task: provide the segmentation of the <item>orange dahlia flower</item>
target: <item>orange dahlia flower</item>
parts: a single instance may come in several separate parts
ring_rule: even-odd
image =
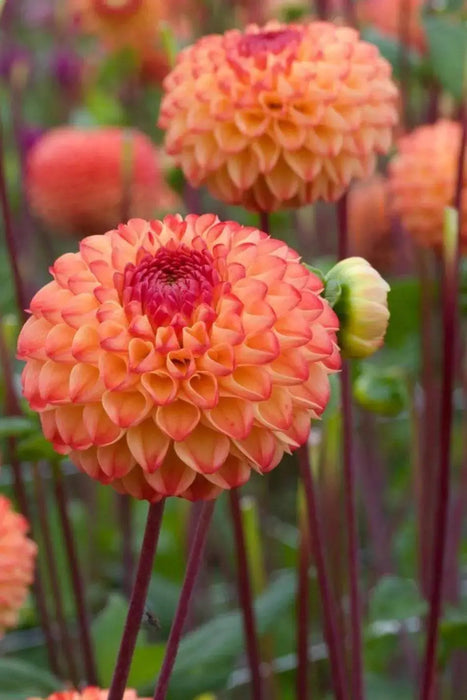
[[[69,455],[79,468],[94,478],[141,499],[152,501],[175,494],[192,500],[213,498],[221,491],[247,482],[252,468],[264,474],[274,468],[284,454],[306,442],[312,418],[320,416],[329,398],[328,373],[339,368],[340,356],[336,341],[337,317],[321,295],[322,283],[287,245],[254,228],[219,221],[213,214],[201,216],[168,216],[162,221],[133,220],[106,234],[83,239],[79,253],[60,256],[51,269],[54,279],[37,293],[30,304],[31,317],[24,326],[18,340],[18,357],[27,361],[22,378],[24,394],[33,409],[39,412],[44,432],[57,451]]]
[[[426,48],[426,38],[421,19],[421,13],[425,0],[360,0],[356,6],[358,16],[361,23],[374,25],[382,34],[394,39],[401,39],[411,47],[423,52]]]
[[[0,495],[0,636],[2,636],[6,628],[14,627],[17,623],[20,609],[24,603],[28,592],[28,588],[33,581],[34,573],[34,567],[37,550],[36,544],[26,536],[28,529],[28,523],[23,516],[13,511],[10,501],[4,496]]]
[[[31,209],[46,225],[59,230],[72,232],[78,235],[102,233],[117,225],[123,216],[139,216],[151,218],[157,208],[162,180],[157,149],[145,135],[137,131],[116,128],[88,129],[65,127],[51,130],[39,139],[29,153],[27,164],[27,191]]]
[[[341,196],[353,178],[367,177],[374,169],[376,153],[388,150],[397,116],[395,105],[397,90],[390,77],[391,67],[380,55],[376,47],[360,40],[356,31],[324,22],[288,25],[270,21],[263,29],[251,24],[243,34],[235,29],[223,35],[206,36],[180,53],[175,68],[164,81],[165,95],[162,100],[159,125],[166,130],[166,149],[175,159],[193,186],[206,184],[213,194],[228,203],[241,204],[252,210],[270,211],[283,207],[304,205],[319,198],[334,200]]]
[[[399,217],[404,228],[423,246],[442,246],[444,208],[454,203],[457,179],[461,138],[461,127],[459,123],[446,120],[440,120],[434,124],[422,126],[400,139],[397,145],[398,153],[391,162],[389,168],[389,184],[392,211]],[[463,248],[467,250],[467,153],[464,162],[464,185],[462,201],[462,212],[460,222]]]
[[[372,261],[376,259],[384,260],[389,256],[388,241],[391,228],[391,222],[388,198],[388,187],[386,178],[380,174],[376,174],[369,179],[356,183],[350,190],[348,194],[348,222],[351,251],[353,255],[357,255]]]
[[[27,700],[107,700],[109,691],[107,690],[102,690],[96,687],[88,687],[80,691],[74,690],[69,690],[59,691],[50,695],[46,698],[40,698],[38,697],[30,698]],[[135,691],[130,689],[125,691],[122,700],[138,700],[138,696]],[[150,700],[149,698],[141,699],[142,700]]]

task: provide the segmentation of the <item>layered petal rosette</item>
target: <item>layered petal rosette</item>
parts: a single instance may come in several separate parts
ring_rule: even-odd
[[[83,239],[78,253],[61,256],[51,268],[54,279],[37,293],[30,304],[31,315],[19,336],[18,355],[27,362],[22,378],[24,394],[33,409],[39,412],[46,437],[90,476],[138,498],[154,501],[168,495],[207,499],[248,480],[252,468],[263,474],[277,466],[283,454],[306,442],[312,418],[320,417],[329,394],[328,374],[340,367],[340,355],[336,343],[337,317],[321,295],[322,282],[302,265],[298,255],[282,242],[273,239],[257,229],[219,220],[212,214],[196,217],[168,216],[162,221],[133,220],[106,234]]]
[[[392,212],[399,217],[404,228],[421,246],[441,248],[443,238],[444,208],[454,204],[459,164],[459,155],[461,144],[461,124],[448,120],[440,120],[434,124],[421,126],[400,139],[397,145],[398,153],[392,160],[389,167],[389,186]],[[463,250],[467,250],[467,152],[464,161],[462,208],[460,219],[461,235],[461,243]]]
[[[166,149],[176,160],[193,186],[205,185],[219,199],[255,210],[272,211],[281,207],[296,207],[321,198],[330,201],[338,199],[353,179],[367,177],[373,171],[377,153],[385,153],[391,144],[392,128],[397,120],[397,90],[391,79],[391,68],[375,46],[360,40],[356,30],[323,22],[303,24],[283,24],[271,22],[261,28],[251,24],[245,31],[231,30],[222,35],[206,36],[180,53],[175,67],[164,81],[165,95],[161,104],[159,124],[166,132]]]
[[[0,636],[4,634],[5,629],[13,627],[17,624],[19,611],[26,599],[29,587],[33,580],[37,547],[35,543],[27,537],[29,527],[25,518],[13,510],[10,501],[4,496],[0,495]]]
[[[76,690],[69,690],[59,691],[50,695],[45,698],[34,697],[27,700],[107,700],[109,691],[107,690],[102,690],[96,687],[87,687],[80,691]],[[128,689],[123,694],[122,700],[138,700],[139,697],[134,690]],[[151,700],[148,698],[142,698],[139,700]]]

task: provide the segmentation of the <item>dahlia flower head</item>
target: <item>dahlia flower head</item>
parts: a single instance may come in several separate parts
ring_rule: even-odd
[[[300,263],[299,256],[285,244],[254,228],[219,220],[213,215],[171,216],[149,223],[138,218],[103,235],[82,239],[78,253],[60,256],[51,269],[54,280],[41,289],[30,302],[30,316],[18,338],[18,357],[27,361],[22,376],[23,392],[32,409],[39,412],[44,433],[59,453],[66,454],[83,472],[123,493],[153,502],[171,494],[193,500],[214,498],[221,490],[239,486],[248,480],[252,469],[264,474],[274,468],[284,455],[307,441],[311,419],[320,417],[329,397],[328,374],[340,368],[340,353],[335,339],[339,320],[321,294],[323,282]]]
[[[193,186],[206,185],[213,195],[230,204],[241,204],[251,210],[272,211],[282,207],[295,207],[322,199],[332,202],[340,197],[354,178],[369,177],[375,166],[376,154],[386,152],[391,144],[392,128],[397,120],[397,89],[391,79],[391,68],[375,46],[360,40],[355,30],[325,22],[310,22],[306,24],[283,24],[273,21],[262,27],[250,24],[243,33],[234,29],[223,34],[206,36],[180,53],[174,69],[163,82],[165,93],[161,103],[159,126],[166,130],[165,145]]]
[[[148,137],[139,131],[116,128],[85,129],[74,127],[60,127],[46,132],[34,145],[28,154],[26,189],[31,210],[45,225],[61,233],[70,233],[80,236],[105,232],[119,223],[123,216],[137,216],[151,218],[165,194],[166,185],[163,181],[157,150]]]
[[[96,687],[87,687],[80,691],[74,690],[69,690],[59,691],[50,695],[45,698],[34,697],[27,700],[107,700],[108,696],[109,690],[102,690]],[[139,695],[133,690],[129,689],[124,692],[122,700],[138,700]],[[141,699],[139,700],[150,700],[149,698]]]
[[[406,231],[423,247],[441,248],[443,241],[444,208],[454,204],[459,164],[459,151],[461,144],[461,127],[459,123],[447,120],[440,120],[433,124],[421,126],[400,139],[397,144],[398,153],[391,161],[389,167],[389,181],[390,203],[392,212],[397,215]],[[462,250],[467,251],[467,153],[464,159],[464,169],[462,207],[460,219]]]
[[[371,24],[382,34],[392,39],[401,40],[408,46],[421,52],[426,51],[426,38],[421,16],[425,0],[360,0],[356,4],[356,9],[359,21],[362,25]]]
[[[4,633],[6,628],[14,628],[18,621],[19,612],[26,599],[29,587],[33,583],[37,545],[27,537],[29,527],[25,518],[14,511],[10,502],[5,496],[0,495],[0,638]]]

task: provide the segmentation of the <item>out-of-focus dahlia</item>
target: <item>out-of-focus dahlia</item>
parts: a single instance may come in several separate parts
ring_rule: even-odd
[[[21,331],[18,343],[18,356],[27,361],[22,378],[24,394],[33,409],[39,411],[44,432],[57,451],[68,455],[87,474],[135,497],[155,501],[167,495],[207,499],[247,481],[253,468],[263,474],[277,466],[283,454],[306,442],[312,419],[321,415],[329,396],[328,373],[340,367],[340,355],[336,342],[337,317],[320,294],[323,283],[300,263],[298,255],[283,243],[254,228],[219,221],[213,214],[167,217],[162,221],[133,220],[106,234],[83,239],[79,253],[60,256],[51,269],[54,280],[36,294],[30,305],[32,315]]]
[[[19,611],[25,601],[29,587],[33,580],[34,574],[34,567],[37,550],[36,544],[26,536],[29,527],[27,522],[23,516],[13,511],[10,501],[0,494],[0,636],[2,636],[6,628],[14,627],[17,623]]]
[[[61,231],[69,231],[78,235],[102,233],[115,226],[125,217],[136,216],[151,218],[157,208],[162,181],[157,149],[145,135],[137,131],[114,128],[92,129],[65,127],[51,130],[39,139],[29,153],[27,163],[27,191],[30,205],[34,213],[48,226]]]
[[[441,246],[443,239],[443,226],[444,208],[454,203],[461,137],[461,127],[459,123],[446,120],[440,120],[434,124],[422,126],[400,139],[397,145],[398,153],[391,162],[389,168],[389,186],[392,211],[399,217],[404,228],[423,246]],[[467,153],[464,162],[464,185],[462,201],[462,212],[460,220],[462,248],[467,250]]]
[[[421,19],[421,14],[425,0],[378,0],[360,0],[356,5],[359,21],[363,24],[371,24],[383,34],[393,39],[401,40],[411,47],[421,51],[426,50],[426,38]]]
[[[348,192],[348,223],[351,253],[367,259],[378,267],[377,261],[386,262],[391,255],[389,235],[391,228],[391,222],[389,208],[387,179],[380,174],[376,174],[369,179],[356,183]]]
[[[88,687],[80,691],[74,690],[69,690],[59,691],[50,695],[46,698],[40,698],[38,697],[30,698],[27,700],[107,700],[109,691],[107,690],[102,690],[96,687]],[[125,691],[122,700],[138,700],[139,695],[133,690],[130,689]],[[148,698],[142,698],[139,700],[151,700]]]
[[[391,67],[380,55],[376,47],[360,40],[356,31],[329,23],[285,24],[270,22],[262,28],[251,24],[244,33],[235,30],[205,37],[180,53],[175,68],[164,81],[165,95],[162,101],[159,125],[166,130],[166,149],[175,159],[193,186],[206,184],[213,194],[226,202],[243,205],[252,210],[272,211],[281,207],[299,206],[318,199],[335,200],[344,192],[353,178],[367,177],[373,170],[377,153],[388,149],[397,115],[395,106],[397,90],[390,77]]]

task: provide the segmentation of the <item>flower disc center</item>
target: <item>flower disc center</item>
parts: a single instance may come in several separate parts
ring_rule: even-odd
[[[296,45],[300,40],[300,34],[297,30],[291,29],[283,29],[285,30],[269,31],[244,35],[239,42],[238,49],[239,54],[244,57],[250,57],[262,53],[271,53],[278,54],[282,52],[285,48],[291,44]]]

